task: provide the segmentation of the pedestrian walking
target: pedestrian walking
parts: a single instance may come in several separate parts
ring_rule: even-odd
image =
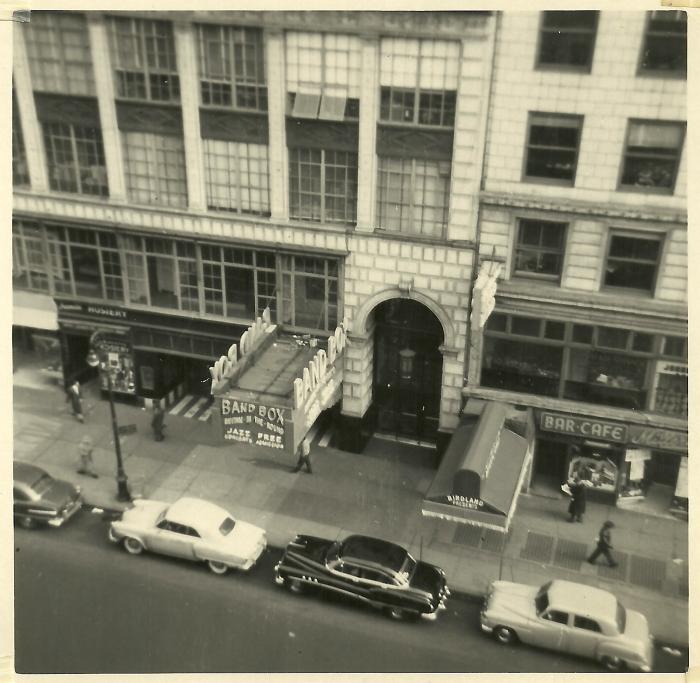
[[[586,510],[586,503],[587,489],[589,485],[588,481],[582,479],[578,473],[575,473],[572,479],[567,482],[571,493],[571,500],[569,504],[568,510],[570,517],[569,522],[582,522],[584,514]]]
[[[163,431],[165,427],[164,422],[164,412],[158,401],[154,402],[153,411],[153,415],[151,423],[155,441],[161,441],[164,439],[164,435]]]
[[[73,414],[79,422],[84,423],[84,417],[82,407],[82,391],[79,383],[76,379],[66,390],[66,401],[70,401]]]
[[[78,448],[80,459],[79,466],[77,472],[80,474],[90,476],[94,478],[98,478],[98,475],[95,470],[92,456],[93,450],[93,443],[91,438],[86,435],[81,440]]]
[[[298,454],[298,460],[293,472],[299,472],[303,466],[305,467],[307,472],[311,474],[312,470],[310,458],[310,442],[308,438],[304,438],[299,447]]]
[[[612,548],[611,535],[611,529],[614,528],[614,523],[608,520],[604,522],[599,532],[596,542],[597,543],[596,548],[587,559],[588,563],[595,564],[598,557],[602,554],[607,560],[608,566],[612,567],[616,567],[617,563],[613,558],[610,552]]]

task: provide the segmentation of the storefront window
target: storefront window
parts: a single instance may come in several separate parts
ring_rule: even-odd
[[[684,418],[688,418],[688,368],[687,364],[677,362],[659,361],[656,368],[654,410],[655,412]]]
[[[618,480],[619,468],[615,461],[616,455],[612,452],[598,451],[585,446],[582,451],[572,457],[569,466],[569,479],[576,474],[582,479],[590,484],[594,490],[611,493],[615,492]]]

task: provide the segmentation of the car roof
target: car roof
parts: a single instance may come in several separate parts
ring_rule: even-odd
[[[351,557],[362,561],[371,562],[389,567],[395,571],[399,571],[403,565],[408,552],[399,545],[369,536],[354,535],[346,538],[341,547],[341,553],[343,557]]]
[[[550,608],[556,609],[580,615],[587,615],[615,619],[617,607],[617,599],[613,594],[605,590],[587,585],[563,580],[553,580],[547,592],[548,594]]]
[[[169,506],[165,516],[170,521],[187,526],[206,527],[216,526],[220,525],[224,517],[230,516],[228,512],[222,508],[208,501],[191,497],[183,497]]]
[[[13,461],[13,477],[15,481],[19,481],[29,485],[33,483],[41,476],[48,473],[46,471],[39,467],[32,464],[20,461]]]

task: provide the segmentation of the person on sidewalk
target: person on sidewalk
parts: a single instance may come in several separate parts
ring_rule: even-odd
[[[301,442],[298,453],[299,453],[297,463],[293,471],[295,473],[300,471],[302,467],[306,467],[306,471],[311,474],[312,472],[310,457],[310,444],[309,439],[305,437]]]
[[[70,400],[73,414],[79,422],[84,423],[84,417],[82,407],[82,391],[79,383],[76,379],[66,390],[66,402]]]
[[[159,402],[154,402],[153,411],[153,415],[151,423],[155,441],[161,441],[164,439],[164,435],[163,431],[165,426],[164,423],[164,412]]]
[[[614,523],[608,520],[604,522],[599,532],[597,539],[597,547],[587,559],[588,563],[595,564],[598,557],[603,554],[607,561],[609,567],[616,567],[617,563],[613,558],[610,552],[612,548],[611,537],[611,529],[614,528]]]
[[[93,443],[91,438],[86,435],[81,440],[79,444],[79,451],[80,461],[77,473],[90,476],[94,478],[98,478],[98,475],[95,471],[92,455],[93,451]]]
[[[589,483],[581,478],[577,471],[568,482],[569,489],[571,493],[571,500],[569,504],[568,511],[570,517],[569,522],[582,522],[584,514],[586,510],[586,493]]]

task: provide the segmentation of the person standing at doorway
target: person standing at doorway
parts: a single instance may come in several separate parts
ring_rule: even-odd
[[[98,475],[95,470],[92,454],[93,454],[93,443],[91,438],[86,435],[81,440],[78,447],[79,457],[79,465],[77,473],[90,476],[94,478],[98,478]]]
[[[569,522],[582,522],[586,507],[586,491],[588,487],[588,482],[582,479],[578,473],[575,473],[572,479],[569,480],[568,485],[571,492],[571,500],[568,509],[570,517]]]
[[[595,564],[598,557],[602,554],[606,559],[609,567],[616,567],[618,563],[613,558],[610,552],[612,548],[611,533],[610,529],[614,528],[614,523],[608,520],[604,522],[599,532],[597,539],[597,547],[587,559],[588,563]]]
[[[299,447],[297,464],[293,470],[295,473],[300,471],[302,467],[305,467],[307,472],[311,475],[312,471],[310,456],[310,443],[309,439],[305,437],[302,441]]]
[[[164,423],[164,412],[159,402],[154,402],[153,413],[151,424],[155,441],[161,441],[164,439],[164,435],[163,431],[165,426]]]
[[[70,401],[73,414],[78,421],[82,423],[84,422],[84,417],[82,407],[82,391],[79,382],[76,380],[67,388],[66,393],[67,394],[66,401]]]

